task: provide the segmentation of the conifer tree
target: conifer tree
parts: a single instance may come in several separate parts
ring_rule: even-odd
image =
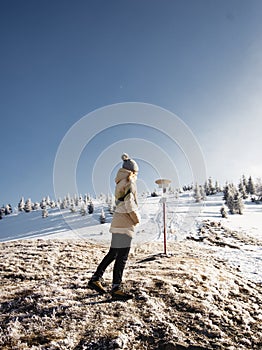
[[[216,193],[220,193],[221,192],[221,188],[217,180],[216,179],[215,186]]]
[[[45,198],[45,200],[46,206],[50,206],[51,201],[49,195]]]
[[[92,214],[94,210],[94,206],[91,200],[88,206],[88,213],[91,214]]]
[[[204,184],[204,189],[207,196],[210,194],[209,191],[208,183],[206,180]]]
[[[214,188],[213,182],[211,177],[209,177],[208,182],[208,190],[210,195],[212,195],[216,193],[215,186]]]
[[[205,200],[206,198],[206,194],[203,186],[200,185],[199,188],[200,190],[201,200]]]
[[[10,205],[8,204],[7,204],[4,209],[5,216],[6,215],[10,215],[12,211],[12,209]]]
[[[76,212],[76,207],[74,202],[72,202],[70,209],[71,212],[74,213]]]
[[[223,199],[226,203],[227,201],[227,200],[229,192],[229,184],[226,183],[225,187],[224,185],[223,194],[224,192]]]
[[[57,205],[55,201],[53,200],[51,200],[50,203],[50,208],[55,208]]]
[[[18,205],[18,210],[20,211],[24,211],[25,204],[24,199],[24,197],[22,197]]]
[[[32,207],[33,210],[38,210],[40,207],[40,203],[36,202],[35,202]]]
[[[194,191],[193,196],[195,200],[197,203],[201,201],[202,200],[202,196],[200,191],[200,187],[196,182],[195,188],[194,186]]]
[[[233,194],[229,193],[226,204],[227,204],[227,205],[229,209],[230,214],[234,214],[235,213],[234,208],[234,198]]]
[[[258,197],[258,201],[262,201],[262,182],[260,178],[257,180],[257,182],[255,187],[256,189],[256,194]]]
[[[80,210],[80,214],[83,216],[85,216],[87,214],[86,205],[85,203],[82,203]]]
[[[248,184],[247,189],[248,194],[252,195],[255,194],[255,186],[251,176],[250,176],[248,180]]]
[[[66,197],[66,207],[69,207],[71,203],[71,198],[69,192]]]
[[[238,213],[239,214],[243,214],[243,207],[244,207],[242,199],[240,194],[236,187],[232,184],[229,184],[228,187],[227,197],[226,201],[226,205],[228,206],[230,214],[234,214]]]
[[[46,200],[44,197],[40,203],[40,205],[41,209],[45,209],[47,206]]]
[[[84,199],[85,204],[88,205],[89,199],[90,201],[90,196],[87,194],[85,194]]]
[[[102,208],[100,216],[100,223],[103,224],[106,222],[106,218],[105,213],[103,209],[104,208]]]
[[[47,218],[48,216],[48,211],[45,207],[43,210],[42,208],[42,218]]]
[[[234,207],[235,213],[237,213],[241,215],[243,214],[244,205],[241,197],[240,193],[237,191],[235,195],[234,202]]]
[[[27,200],[25,204],[25,207],[24,208],[25,212],[31,212],[32,210],[32,203],[30,198],[28,199]]]
[[[227,213],[225,207],[226,206],[222,206],[220,210],[220,211],[222,218],[227,218]]]
[[[239,191],[243,199],[247,199],[248,198],[247,191],[242,179],[241,179],[238,188],[239,186]]]
[[[60,205],[60,209],[66,209],[67,207],[67,200],[68,199],[64,198]]]
[[[246,189],[247,191],[248,183],[248,182],[245,176],[246,175],[242,175],[242,181],[243,185]]]

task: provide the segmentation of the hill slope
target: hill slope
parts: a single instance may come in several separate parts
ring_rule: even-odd
[[[210,250],[196,242],[190,241],[169,244],[171,256],[161,256],[162,246],[157,243],[134,247],[124,275],[125,287],[134,293],[136,299],[125,302],[112,302],[108,296],[99,296],[87,288],[87,281],[95,267],[107,249],[83,240],[41,240],[37,239],[0,243],[1,265],[1,287],[0,291],[1,309],[1,322],[0,345],[1,349],[73,349],[161,349],[165,350],[180,349],[222,349],[233,350],[260,349],[262,345],[262,333],[261,286],[245,279],[222,261],[213,257]],[[105,285],[110,289],[112,267],[105,273]]]

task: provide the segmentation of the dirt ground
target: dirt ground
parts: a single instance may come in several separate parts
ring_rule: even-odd
[[[169,244],[169,255],[162,254],[162,244],[148,244],[132,248],[130,256],[124,275],[124,288],[134,293],[134,299],[126,302],[112,301],[109,294],[101,296],[87,288],[87,281],[108,248],[82,240],[22,240],[0,244],[0,272],[1,276],[0,297],[0,349],[52,349],[158,349],[166,350],[185,349],[192,350],[202,349],[253,350],[262,348],[262,287],[242,277],[239,272],[213,256],[211,250],[197,242],[189,240],[184,242]],[[104,275],[104,284],[110,292],[112,272],[112,265]]]

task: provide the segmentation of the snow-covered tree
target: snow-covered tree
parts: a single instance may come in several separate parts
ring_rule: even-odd
[[[100,216],[100,223],[103,224],[106,222],[106,218],[105,213],[103,208],[102,208]]]
[[[46,205],[49,206],[50,206],[51,201],[49,195],[45,198]]]
[[[256,194],[257,196],[259,201],[262,201],[262,182],[260,178],[259,179],[258,178],[255,186],[256,192]]]
[[[193,196],[196,202],[200,202],[202,200],[202,196],[200,188],[200,187],[196,182],[195,188],[194,186],[194,191]]]
[[[208,179],[208,186],[210,195],[212,195],[216,193],[216,189],[214,183],[213,185],[213,181],[211,177]]]
[[[247,190],[248,194],[252,195],[255,194],[255,185],[251,176],[250,176],[248,180]]]
[[[74,202],[72,202],[70,209],[71,212],[74,213],[76,212],[76,207]]]
[[[220,193],[222,191],[220,186],[217,180],[215,183],[215,187],[216,193]]]
[[[151,193],[151,197],[157,197],[158,195],[156,191],[156,190]]]
[[[229,189],[230,185],[226,183],[226,184],[223,190],[224,196],[223,194],[223,199],[226,203],[227,201],[228,196],[229,192]]]
[[[40,203],[36,202],[32,205],[32,209],[34,210],[38,210],[40,207]]]
[[[229,184],[227,187],[226,204],[228,206],[230,214],[243,214],[243,207],[244,207],[242,198],[239,192],[236,187],[232,184]]]
[[[241,178],[239,185],[238,184],[239,191],[243,199],[247,199],[248,197],[247,193],[247,189],[243,182],[243,181]]]
[[[234,204],[234,195],[230,193],[228,196],[226,204],[228,206],[230,214],[234,214],[235,213]]]
[[[92,214],[94,210],[94,206],[91,200],[88,206],[88,213],[91,214]]]
[[[84,197],[84,201],[87,206],[90,199],[90,196],[87,194],[85,194]]]
[[[67,204],[67,200],[68,199],[64,198],[60,205],[60,209],[65,209],[69,206]]]
[[[48,211],[45,207],[43,210],[42,208],[42,218],[44,218],[48,217]]]
[[[75,206],[78,207],[81,203],[80,199],[78,198],[79,197],[75,198]]]
[[[46,198],[42,198],[41,203],[40,201],[40,205],[41,209],[45,209],[47,207]]]
[[[203,186],[200,185],[199,187],[201,196],[201,199],[204,200],[206,199],[206,194]]]
[[[205,192],[207,196],[212,195],[216,193],[216,188],[214,184],[213,186],[213,181],[211,177],[209,177],[208,181],[205,182],[204,187]]]
[[[10,204],[8,204],[4,207],[4,211],[5,215],[8,215],[12,213],[12,208]]]
[[[187,191],[191,191],[193,189],[193,185],[184,185],[183,187],[183,191],[186,192]]]
[[[24,211],[25,204],[24,199],[24,197],[22,197],[18,205],[18,210],[20,211]]]
[[[68,193],[65,199],[66,201],[66,207],[69,207],[71,204],[71,198],[69,193]]]
[[[237,192],[234,199],[235,211],[237,213],[241,215],[243,214],[244,205],[243,202],[242,198],[239,192]]]
[[[225,206],[222,206],[220,210],[220,211],[222,218],[227,218],[227,214]]]
[[[87,213],[87,211],[85,203],[82,203],[80,210],[80,214],[83,216],[85,216]]]
[[[51,200],[49,205],[51,209],[52,208],[54,208],[58,205],[57,204],[54,200]]]
[[[243,185],[246,189],[247,191],[248,183],[248,182],[245,176],[246,175],[242,175],[242,180],[241,178]]]
[[[31,212],[32,210],[32,203],[30,197],[25,203],[25,204],[24,208],[25,212]]]

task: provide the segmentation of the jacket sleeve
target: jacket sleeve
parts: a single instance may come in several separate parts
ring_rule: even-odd
[[[126,211],[129,215],[134,223],[134,225],[136,225],[141,221],[140,216],[138,212],[138,208],[136,200],[136,189],[133,183],[130,187],[130,193],[126,196],[124,201],[125,203]]]

